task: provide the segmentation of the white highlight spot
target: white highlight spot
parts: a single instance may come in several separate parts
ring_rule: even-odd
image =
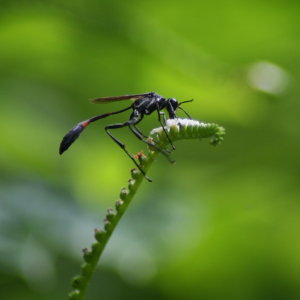
[[[179,130],[180,128],[180,126],[193,126],[206,127],[208,123],[204,123],[196,120],[186,119],[176,118],[174,119],[168,119],[166,122],[166,126],[165,128],[168,132],[172,126],[177,126]],[[151,130],[150,135],[152,135],[158,133],[158,134],[162,132],[162,127],[158,127],[160,128],[153,128],[155,129]]]
[[[275,94],[279,94],[283,92],[286,88],[289,80],[288,75],[282,68],[270,62],[262,61],[263,62],[258,62],[254,64],[249,68],[248,75],[248,81],[250,85],[255,89],[263,91],[268,93]]]

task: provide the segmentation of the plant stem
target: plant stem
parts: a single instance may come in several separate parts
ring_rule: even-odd
[[[120,199],[116,201],[114,209],[108,209],[104,222],[104,230],[95,229],[95,237],[96,241],[91,247],[91,249],[83,249],[83,253],[84,262],[81,268],[81,274],[73,278],[72,286],[73,288],[69,295],[69,299],[74,300],[82,300],[85,298],[87,287],[95,270],[101,255],[110,237],[129,205],[139,187],[144,179],[143,174],[135,169],[131,169],[131,178],[128,182],[128,188],[122,188],[120,195]],[[172,141],[183,139],[196,139],[209,138],[212,145],[217,145],[222,141],[225,134],[224,128],[212,123],[204,123],[187,119],[175,119],[173,120],[168,120],[164,131],[161,127],[151,131],[149,141],[155,140],[156,145],[163,149],[168,145],[169,141],[165,133],[165,129]],[[136,156],[146,174],[159,152],[154,149],[149,149],[148,156],[140,152]]]

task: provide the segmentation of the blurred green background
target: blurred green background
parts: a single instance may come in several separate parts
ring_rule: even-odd
[[[102,225],[105,210],[117,200],[120,188],[126,185],[132,163],[103,131],[104,125],[127,119],[129,112],[93,124],[63,157],[57,154],[61,138],[73,125],[94,115],[123,108],[127,103],[121,102],[104,105],[92,105],[87,98],[154,91],[166,97],[174,97],[181,101],[194,98],[194,102],[184,106],[194,119],[222,124],[228,130],[224,143],[216,148],[210,146],[207,141],[180,141],[173,155],[177,162],[174,167],[161,156],[148,173],[155,182],[143,184],[105,251],[101,264],[91,284],[87,299],[182,299],[233,300],[300,299],[300,197],[299,124],[300,34],[299,1],[237,1],[101,1],[87,0],[55,1],[1,1],[0,22],[0,115],[1,123],[0,174],[0,299],[66,299],[72,276],[78,273],[81,262],[81,249],[89,246],[93,240],[93,229]],[[116,136],[127,144],[132,154],[146,148],[126,128],[115,132]],[[149,116],[141,126],[145,132],[159,125],[155,116]]]

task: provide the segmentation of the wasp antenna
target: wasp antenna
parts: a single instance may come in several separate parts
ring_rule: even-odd
[[[184,112],[190,120],[191,119],[192,119],[190,115],[182,108],[179,106],[178,108]]]
[[[194,101],[194,99],[190,99],[190,100],[183,101],[178,104],[181,105],[181,104],[190,102]]]

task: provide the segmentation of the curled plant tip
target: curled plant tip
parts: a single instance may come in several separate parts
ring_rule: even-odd
[[[215,135],[213,135],[210,139],[210,143],[215,146],[220,144],[224,139],[224,137],[226,133],[225,128],[219,126],[217,131]]]
[[[166,137],[165,130],[170,136],[173,141],[183,139],[195,139],[210,138],[210,143],[213,145],[217,145],[223,141],[225,133],[225,129],[222,127],[214,123],[209,123],[201,122],[196,120],[176,118],[167,120],[166,125],[164,129],[161,127],[153,129],[150,133],[150,137],[154,137],[160,146],[165,146],[169,143]]]
[[[81,274],[73,279],[73,290],[69,295],[69,299],[74,300],[81,300],[85,299],[86,290],[99,259],[110,237],[132,200],[142,181],[146,178],[140,170],[131,169],[131,177],[128,182],[128,187],[121,188],[119,199],[115,203],[115,208],[108,209],[104,221],[104,230],[96,229],[94,235],[96,242],[92,245],[91,250],[84,248],[84,262],[81,268]],[[223,141],[225,134],[225,129],[217,124],[211,123],[206,123],[189,119],[172,119],[167,121],[165,128],[160,127],[152,130],[150,134],[149,141],[154,142],[158,147],[150,147],[147,157],[142,151],[133,157],[139,161],[139,162],[146,174],[158,154],[163,152],[157,149],[164,150],[173,141],[184,139],[200,139],[207,138],[212,145],[218,145]]]

